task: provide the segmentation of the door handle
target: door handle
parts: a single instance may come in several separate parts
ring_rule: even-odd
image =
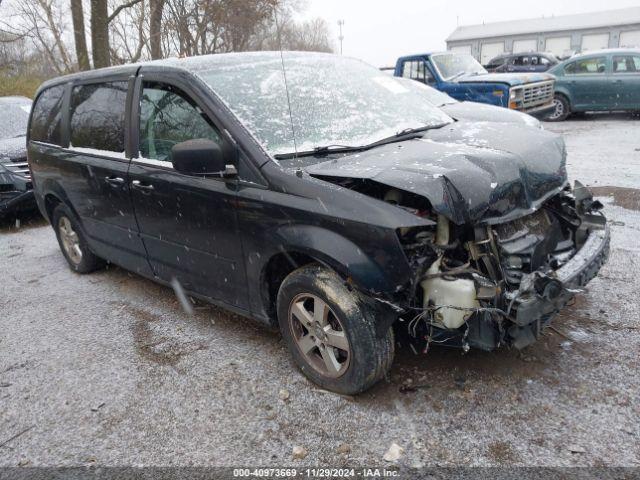
[[[109,176],[105,177],[105,182],[113,186],[120,186],[124,184],[125,180],[120,177]]]
[[[131,183],[132,187],[136,189],[140,190],[144,192],[149,192],[154,190],[154,186],[151,184],[147,184],[142,182],[138,180],[133,180]]]

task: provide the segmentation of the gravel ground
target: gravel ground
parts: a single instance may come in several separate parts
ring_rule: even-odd
[[[0,269],[3,273],[0,312],[0,444],[23,432],[0,448],[0,466],[125,465],[200,466],[243,465],[384,465],[383,455],[394,441],[404,449],[400,466],[480,466],[495,465],[560,466],[640,466],[640,312],[639,291],[640,169],[640,122],[629,117],[600,115],[558,124],[546,124],[546,128],[564,133],[568,143],[570,175],[596,187],[613,227],[611,259],[585,295],[580,295],[539,342],[523,351],[471,352],[433,348],[426,357],[399,351],[389,379],[355,399],[319,391],[293,368],[279,335],[247,320],[211,307],[201,307],[192,318],[184,314],[171,290],[115,267],[89,276],[76,275],[67,268],[50,227],[36,219],[18,229],[9,221],[0,229]],[[309,455],[301,461],[291,458],[293,446],[304,446]],[[403,393],[400,387],[410,381],[420,388]]]

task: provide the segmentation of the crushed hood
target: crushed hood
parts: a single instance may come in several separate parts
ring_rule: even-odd
[[[334,159],[308,167],[306,171],[312,176],[329,181],[348,178],[370,180],[397,189],[411,192],[427,198],[436,212],[445,216],[457,224],[476,222],[498,223],[522,216],[538,208],[541,203],[561,190],[567,183],[564,142],[560,136],[544,131],[521,126],[484,122],[466,122],[460,121],[436,130],[427,131],[423,138],[390,144],[359,153]]]
[[[507,84],[510,86],[517,86],[525,84],[556,79],[553,75],[546,73],[491,73],[465,76],[457,79],[457,83],[502,83]]]

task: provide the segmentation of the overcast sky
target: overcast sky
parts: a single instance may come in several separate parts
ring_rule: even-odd
[[[569,14],[638,6],[639,0],[538,0],[534,2],[495,2],[475,0],[434,1],[426,0],[308,0],[307,17],[321,16],[327,19],[337,38],[337,19],[344,19],[344,54],[363,59],[377,66],[392,66],[399,55],[446,49],[445,39],[456,27],[458,19],[460,25],[546,16]],[[336,50],[340,46],[336,39]]]

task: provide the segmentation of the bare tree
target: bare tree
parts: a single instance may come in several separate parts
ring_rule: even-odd
[[[110,40],[110,55],[112,64],[120,64],[136,62],[142,59],[145,53],[145,48],[148,47],[148,27],[147,2],[142,0],[134,5],[125,10],[121,10],[118,15],[113,17],[109,24]]]
[[[100,68],[110,66],[109,31],[108,26],[109,24],[107,0],[91,0],[91,15],[90,19],[91,29],[91,36],[92,52],[94,68]]]
[[[64,18],[66,13],[61,7],[57,0],[13,0],[13,13],[8,16],[8,20],[0,20],[0,25],[5,32],[18,38],[27,38],[31,40],[35,49],[44,57],[49,65],[58,73],[64,73],[73,69],[73,62],[64,38],[66,22]]]
[[[162,41],[161,37],[162,19],[165,0],[150,0],[150,26],[149,30],[150,54],[152,59],[157,59],[162,58]]]
[[[83,3],[82,0],[70,0],[70,5],[73,25],[75,46],[78,68],[81,70],[86,70],[90,69],[89,57],[87,48],[84,21]]]

